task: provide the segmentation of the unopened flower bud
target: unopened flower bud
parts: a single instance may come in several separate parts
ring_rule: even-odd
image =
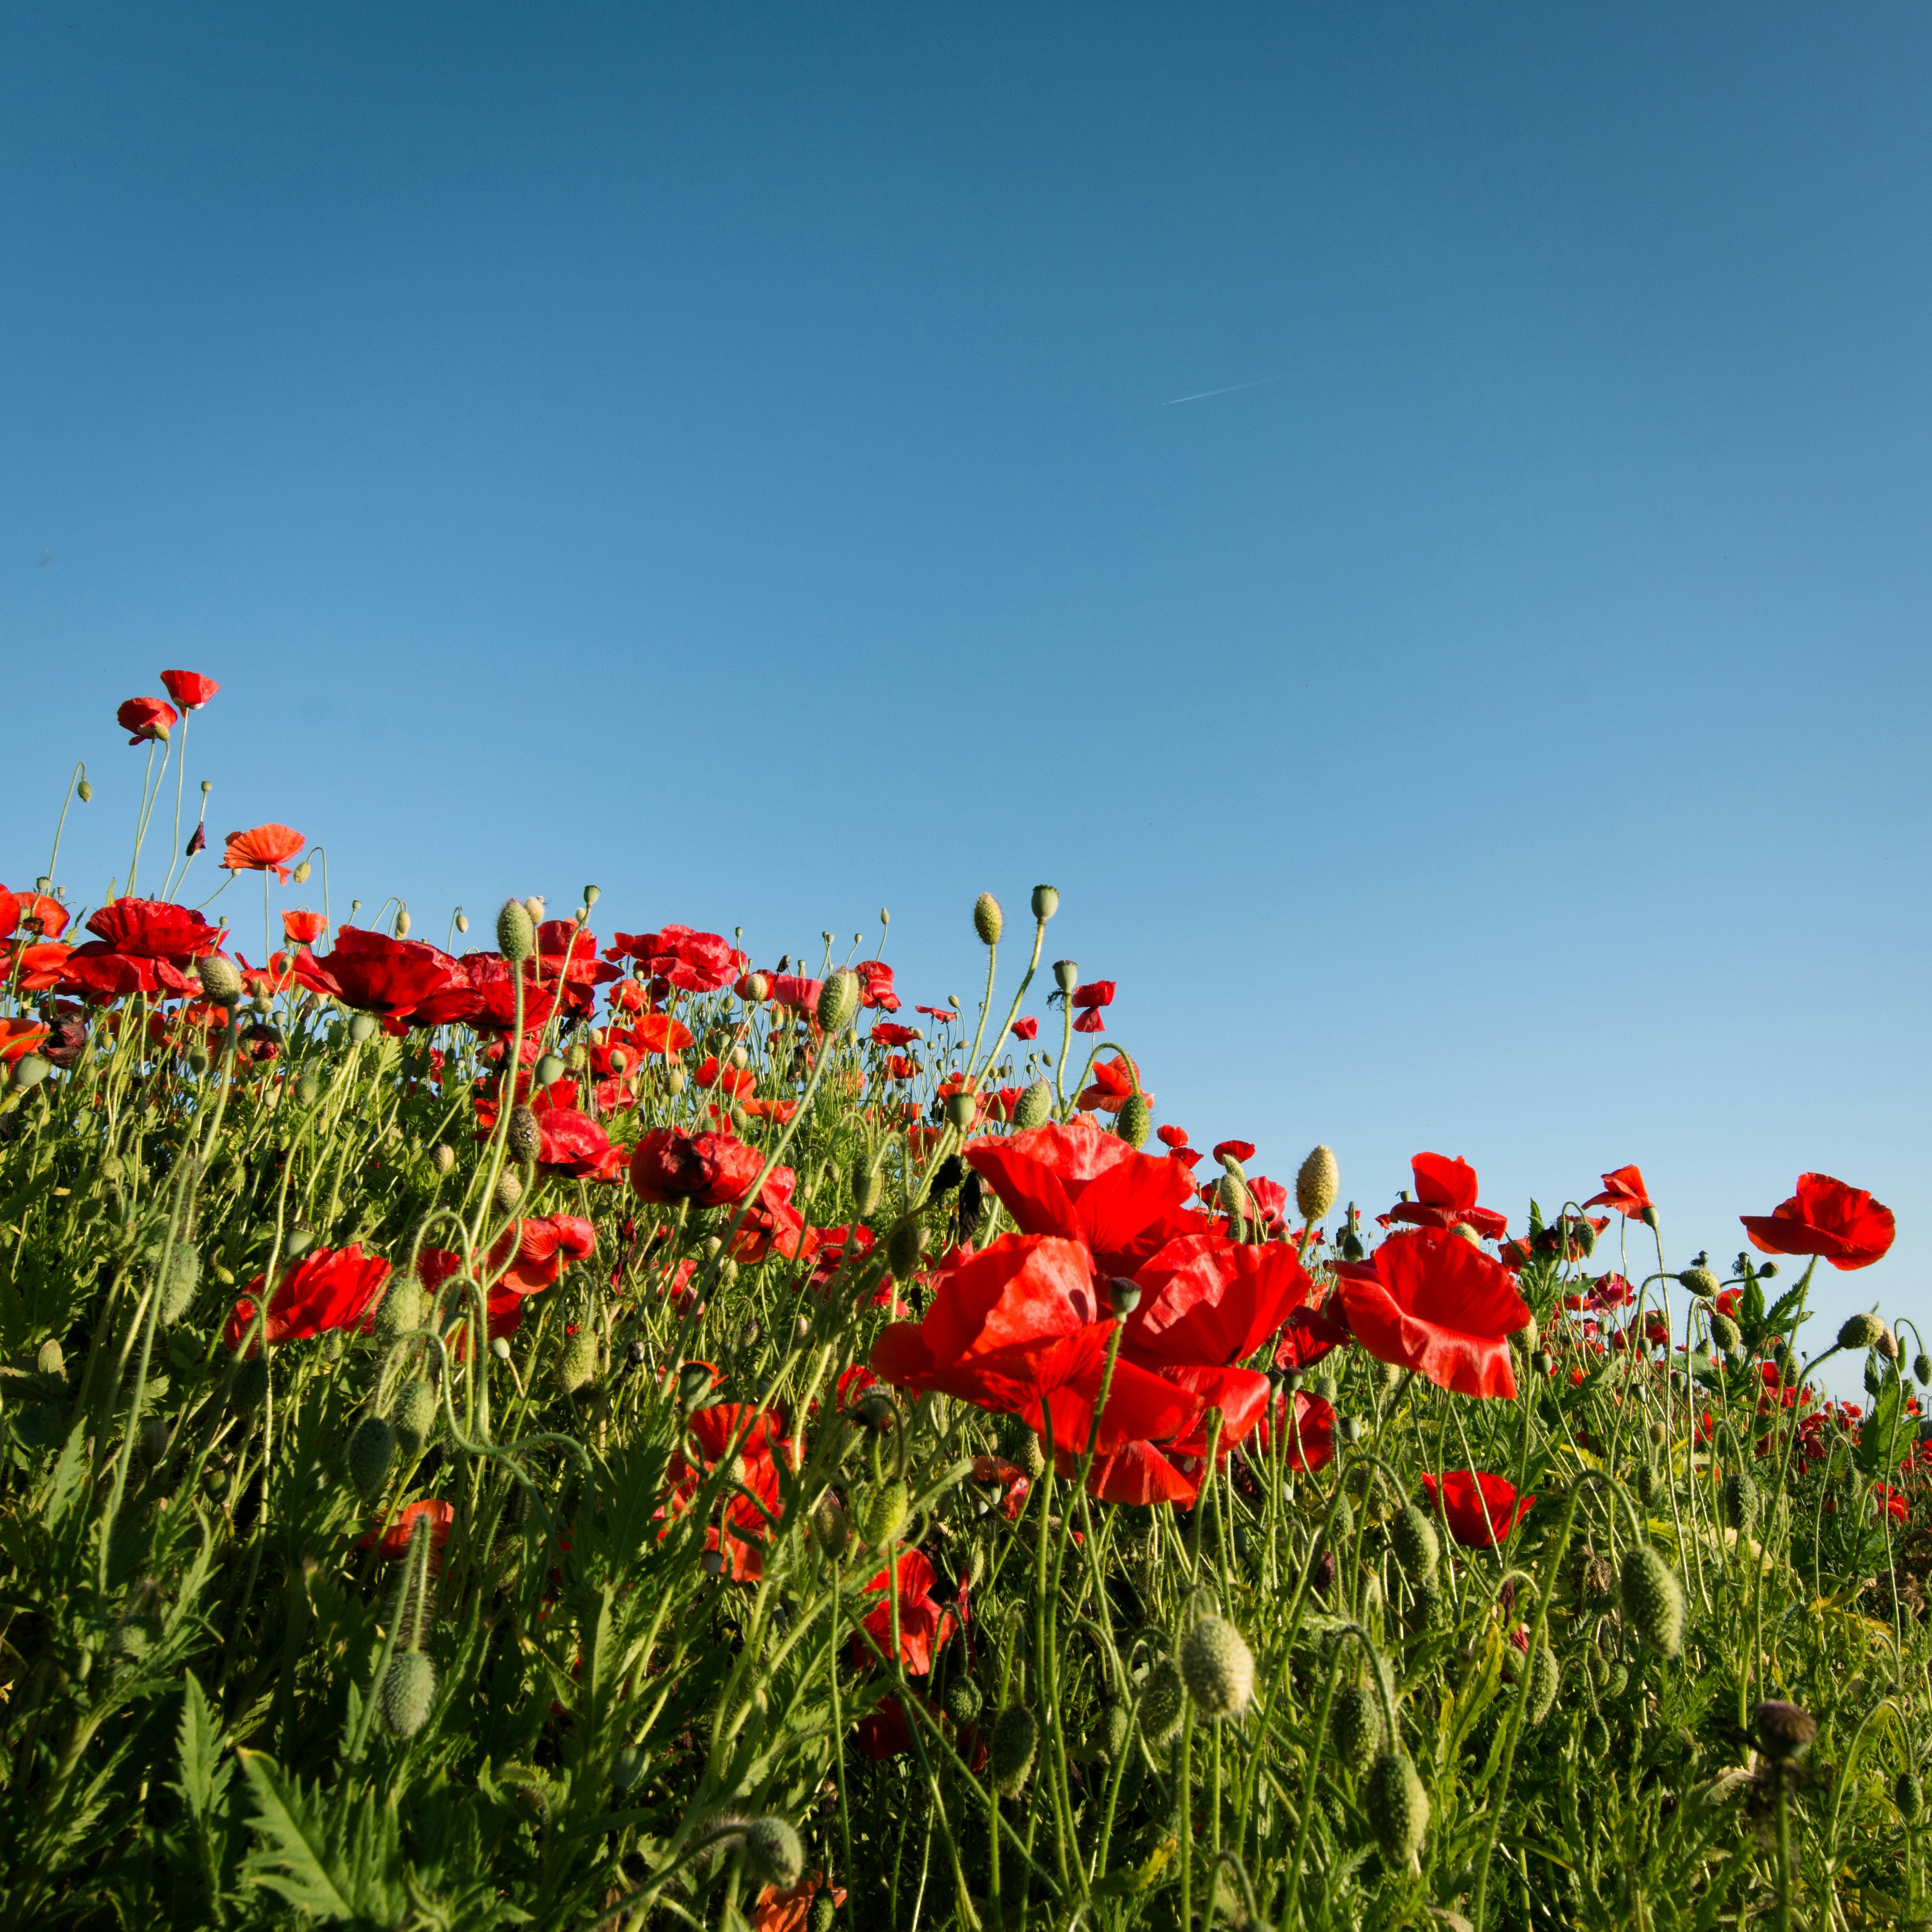
[[[499,1175],[494,1192],[494,1204],[499,1210],[506,1214],[514,1210],[523,1198],[524,1190],[523,1180],[513,1168],[506,1168]]]
[[[983,1707],[983,1696],[976,1681],[968,1676],[956,1678],[945,1692],[944,1706],[947,1716],[956,1726],[963,1729],[974,1724]]]
[[[896,1543],[910,1513],[910,1502],[907,1485],[901,1480],[882,1484],[868,1497],[861,1522],[861,1532],[866,1544],[874,1550],[883,1550]]]
[[[1151,1109],[1144,1094],[1137,1090],[1128,1096],[1118,1112],[1115,1129],[1119,1137],[1136,1150],[1144,1146],[1151,1130]]]
[[[1912,1375],[1921,1387],[1932,1386],[1932,1356],[1922,1350],[1916,1354],[1912,1366]]]
[[[1061,994],[1070,995],[1078,985],[1078,969],[1077,962],[1068,958],[1054,962],[1053,971],[1056,984]]]
[[[499,1336],[492,1340],[489,1346],[491,1357],[500,1364],[508,1363],[512,1353],[510,1342],[506,1336]]]
[[[1533,1725],[1541,1725],[1553,1706],[1561,1686],[1561,1669],[1553,1650],[1546,1643],[1538,1646],[1532,1660],[1526,1713],[1529,1722]]]
[[[1174,1735],[1184,1714],[1186,1690],[1178,1664],[1172,1657],[1161,1656],[1154,1662],[1142,1686],[1138,1702],[1137,1718],[1142,1732],[1150,1744],[1158,1745]]]
[[[1197,1622],[1184,1636],[1179,1649],[1179,1665],[1189,1694],[1204,1714],[1214,1720],[1240,1714],[1252,1697],[1255,1667],[1252,1652],[1238,1629],[1222,1617],[1210,1616]]]
[[[823,983],[818,998],[816,1016],[818,1024],[829,1037],[842,1034],[851,1023],[859,1009],[860,988],[856,974],[843,969],[832,974]]]
[[[1729,1316],[1719,1311],[1712,1312],[1709,1318],[1709,1331],[1712,1340],[1719,1349],[1727,1352],[1737,1346],[1741,1338],[1740,1331],[1736,1322]]]
[[[1624,1612],[1638,1637],[1667,1658],[1676,1658],[1682,1651],[1685,1604],[1677,1577],[1653,1546],[1642,1544],[1633,1546],[1624,1558],[1620,1578],[1620,1595]]]
[[[1305,1159],[1297,1175],[1295,1196],[1298,1210],[1306,1223],[1318,1222],[1330,1211],[1339,1194],[1340,1179],[1339,1166],[1332,1150],[1325,1144],[1318,1144]]]
[[[513,898],[506,901],[497,918],[497,946],[506,960],[514,964],[529,958],[535,947],[534,922],[526,904]]]
[[[896,1280],[902,1283],[909,1280],[919,1268],[923,1250],[924,1230],[917,1216],[908,1216],[896,1223],[887,1238],[887,1262]]]
[[[1022,1094],[1014,1109],[1013,1123],[1016,1129],[1029,1130],[1043,1124],[1052,1110],[1053,1095],[1051,1085],[1042,1078],[1032,1083]]]
[[[1330,1712],[1330,1732],[1337,1755],[1348,1768],[1359,1775],[1379,1754],[1384,1741],[1384,1724],[1379,1696],[1372,1688],[1360,1684],[1344,1686],[1336,1694]]]
[[[836,1562],[843,1556],[849,1540],[849,1528],[845,1513],[838,1498],[829,1491],[821,1497],[808,1518],[810,1532],[815,1542],[829,1559]]]
[[[1013,1706],[1002,1712],[994,1722],[991,1742],[989,1767],[994,1787],[1001,1796],[1014,1797],[1023,1789],[1034,1762],[1038,1742],[1038,1724],[1032,1712],[1023,1706]]]
[[[734,984],[734,992],[741,1000],[751,1004],[761,1004],[770,996],[770,982],[769,977],[761,972],[748,971],[740,976]]]
[[[1754,1724],[1760,1748],[1766,1756],[1780,1764],[1801,1757],[1815,1740],[1818,1726],[1815,1718],[1797,1706],[1782,1700],[1766,1700],[1757,1706]]]
[[[1904,1822],[1910,1826],[1916,1822],[1925,1808],[1922,1785],[1918,1774],[1910,1768],[1900,1772],[1893,1787],[1894,1802]]]
[[[554,1372],[557,1386],[566,1394],[573,1394],[585,1387],[594,1378],[597,1365],[597,1351],[594,1336],[587,1328],[582,1328],[568,1339]]]
[[[211,952],[196,962],[197,974],[205,996],[216,1004],[232,1006],[242,999],[244,987],[241,974],[233,962],[219,952]]]
[[[982,892],[975,902],[973,914],[974,928],[981,942],[990,947],[997,944],[1003,932],[1003,912],[998,902],[990,892]]]
[[[1849,1352],[1862,1352],[1874,1347],[1884,1327],[1875,1314],[1865,1312],[1852,1315],[1842,1326],[1838,1336],[1838,1347]]]
[[[526,1104],[519,1103],[512,1109],[507,1125],[506,1147],[512,1157],[519,1162],[534,1162],[542,1150],[542,1130],[534,1111]]]
[[[395,1448],[395,1433],[390,1423],[380,1415],[365,1414],[350,1432],[346,1448],[346,1463],[352,1482],[364,1498],[373,1498],[379,1493],[388,1477]]]
[[[854,1213],[861,1220],[868,1217],[877,1210],[884,1196],[884,1176],[882,1170],[861,1160],[855,1167],[853,1180]]]
[[[1036,920],[1043,924],[1055,916],[1058,908],[1060,896],[1057,889],[1052,886],[1042,884],[1034,887],[1030,903],[1031,910]]]
[[[1680,1284],[1694,1294],[1705,1300],[1712,1300],[1720,1291],[1722,1284],[1714,1273],[1706,1266],[1697,1265],[1683,1270],[1678,1276]]]
[[[1420,1850],[1426,1836],[1430,1812],[1428,1798],[1412,1759],[1398,1747],[1384,1752],[1372,1768],[1361,1794],[1363,1804],[1384,1865],[1392,1870],[1405,1869]]]
[[[754,1899],[767,1886],[785,1892],[797,1886],[803,1868],[803,1851],[798,1833],[787,1820],[768,1815],[753,1820],[746,1830],[743,1842],[743,1867]]]
[[[412,922],[406,906],[403,904],[398,908],[394,922],[394,936],[398,939],[406,939],[411,928]]]
[[[1882,1323],[1879,1336],[1872,1346],[1882,1358],[1889,1362],[1896,1361],[1899,1358],[1899,1348],[1896,1335],[1889,1326]]]
[[[397,1736],[406,1739],[416,1736],[427,1720],[436,1694],[436,1674],[431,1658],[419,1651],[404,1649],[392,1655],[376,1691],[378,1712],[386,1727]]]
[[[1412,1584],[1419,1583],[1433,1574],[1440,1556],[1440,1542],[1434,1526],[1420,1509],[1411,1502],[1395,1518],[1390,1531],[1390,1546],[1404,1575]]]
[[[1742,1534],[1749,1534],[1756,1526],[1761,1509],[1761,1495],[1756,1483],[1749,1473],[1742,1470],[1732,1472],[1725,1480],[1722,1492],[1724,1515],[1727,1523]]]
[[[89,802],[93,795],[93,788],[89,781],[83,777],[78,783],[76,788],[77,796],[83,804]]]

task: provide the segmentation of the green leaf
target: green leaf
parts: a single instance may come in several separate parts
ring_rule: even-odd
[[[1802,1281],[1784,1293],[1763,1318],[1763,1324],[1766,1332],[1783,1334],[1786,1324],[1797,1312],[1804,1301],[1807,1292],[1807,1284]]]
[[[220,1756],[219,1722],[214,1718],[202,1690],[192,1671],[184,1670],[182,1710],[177,1737],[181,1781],[177,1788],[198,1822],[204,1819],[216,1794],[215,1772]]]
[[[304,1791],[298,1778],[284,1774],[266,1754],[244,1750],[239,1753],[257,1808],[249,1822],[261,1842],[244,1864],[244,1874],[252,1882],[275,1892],[295,1906],[325,1918],[374,1928],[394,1927],[408,1904],[402,1881],[399,1825],[394,1808],[366,1792],[358,1801],[351,1790]]]
[[[1853,1453],[1855,1462],[1863,1474],[1874,1477],[1892,1468],[1896,1460],[1894,1439],[1896,1434],[1903,1392],[1900,1383],[1894,1378],[1885,1383],[1861,1426],[1859,1442]]]
[[[1744,1284],[1739,1304],[1739,1325],[1746,1340],[1754,1343],[1764,1330],[1765,1305],[1762,1288],[1755,1276]]]

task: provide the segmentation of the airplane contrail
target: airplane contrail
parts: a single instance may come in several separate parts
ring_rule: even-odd
[[[1270,385],[1286,379],[1285,373],[1263,379],[1170,399],[1162,406],[1168,406],[1214,398]]]

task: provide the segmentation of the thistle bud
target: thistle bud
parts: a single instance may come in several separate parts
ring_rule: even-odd
[[[1070,995],[1078,985],[1078,969],[1077,962],[1068,958],[1055,962],[1052,968],[1057,987],[1063,994]]]
[[[506,960],[516,964],[529,958],[535,948],[534,921],[525,904],[512,898],[506,901],[498,915],[496,925],[498,948]]]
[[[1180,1668],[1189,1694],[1205,1716],[1216,1719],[1240,1714],[1252,1697],[1255,1666],[1251,1650],[1238,1629],[1223,1618],[1210,1615],[1196,1624],[1183,1638],[1179,1652]]]
[[[1048,1082],[1042,1078],[1034,1082],[1023,1092],[1014,1109],[1013,1124],[1017,1130],[1028,1130],[1042,1125],[1052,1112],[1053,1094]]]
[[[1554,1706],[1561,1684],[1561,1669],[1553,1650],[1546,1643],[1538,1646],[1531,1663],[1526,1714],[1532,1725],[1541,1725]]]
[[[1749,1534],[1755,1527],[1761,1511],[1761,1493],[1756,1484],[1748,1472],[1734,1471],[1726,1477],[1721,1491],[1725,1522],[1741,1534]]]
[[[1715,1274],[1708,1268],[1700,1264],[1682,1270],[1677,1277],[1681,1285],[1700,1298],[1708,1300],[1713,1299],[1720,1290],[1721,1283]]]
[[[1667,1658],[1676,1658],[1682,1649],[1684,1613],[1683,1593],[1676,1576],[1654,1548],[1645,1544],[1633,1546],[1624,1558],[1620,1575],[1620,1595],[1624,1612],[1638,1636]]]
[[[241,1000],[244,987],[241,974],[233,962],[219,952],[211,952],[196,962],[196,971],[204,995],[215,1004],[232,1006]]]
[[[1800,1758],[1815,1740],[1818,1727],[1815,1718],[1795,1705],[1782,1700],[1768,1700],[1760,1703],[1755,1713],[1754,1727],[1760,1748],[1766,1756],[1780,1764]]]
[[[977,1118],[977,1101],[974,1094],[963,1091],[949,1096],[946,1103],[946,1118],[950,1125],[962,1132],[970,1131]]]
[[[350,1432],[346,1447],[346,1465],[352,1482],[364,1497],[372,1499],[378,1495],[387,1479],[395,1448],[395,1432],[389,1422],[380,1415],[366,1414]]]
[[[1038,1724],[1032,1712],[1023,1706],[1013,1706],[1000,1712],[994,1723],[991,1741],[989,1768],[996,1790],[1001,1796],[1016,1797],[1024,1786],[1032,1767],[1038,1742]]]
[[[1161,1744],[1177,1731],[1184,1714],[1186,1690],[1178,1664],[1170,1657],[1162,1656],[1154,1660],[1140,1689],[1136,1717],[1142,1734],[1150,1744]]]
[[[520,1163],[535,1162],[542,1150],[542,1132],[533,1109],[526,1104],[519,1103],[512,1109],[508,1119],[506,1135],[506,1147],[512,1159]]]
[[[1379,1696],[1370,1686],[1351,1684],[1337,1692],[1330,1713],[1330,1735],[1337,1756],[1350,1770],[1359,1776],[1378,1756],[1384,1741],[1384,1718]]]
[[[1031,911],[1036,921],[1043,925],[1055,916],[1058,908],[1060,896],[1057,889],[1049,885],[1036,885],[1033,890],[1030,902]]]
[[[787,1892],[798,1885],[803,1867],[803,1850],[797,1832],[787,1820],[768,1815],[753,1820],[745,1832],[743,1844],[743,1865],[754,1899],[766,1886]]]
[[[1720,1310],[1711,1314],[1708,1326],[1712,1340],[1718,1348],[1727,1353],[1737,1347],[1741,1339],[1741,1333],[1736,1322]]]
[[[1397,1747],[1384,1752],[1372,1768],[1362,1793],[1362,1802],[1384,1865],[1394,1871],[1406,1867],[1419,1850],[1425,1838],[1430,1813],[1429,1801],[1416,1768],[1406,1753]]]
[[[1144,1147],[1152,1128],[1151,1110],[1144,1096],[1137,1089],[1126,1097],[1117,1114],[1116,1131],[1119,1137],[1136,1150]]]
[[[1893,1787],[1894,1802],[1904,1822],[1909,1826],[1916,1823],[1925,1808],[1922,1781],[1915,1772],[1908,1768],[1900,1772]]]
[[[1003,932],[1003,912],[998,902],[990,892],[982,892],[976,901],[972,914],[975,932],[982,944],[990,947],[997,945]]]
[[[500,1212],[508,1214],[514,1211],[523,1198],[525,1190],[522,1179],[513,1168],[506,1168],[500,1174],[494,1186],[493,1198],[495,1207]]]
[[[908,1281],[919,1269],[924,1248],[924,1229],[917,1216],[908,1215],[896,1223],[888,1235],[886,1246],[888,1264],[895,1279],[902,1283]]]
[[[1862,1352],[1875,1347],[1884,1330],[1883,1324],[1874,1313],[1863,1312],[1853,1315],[1844,1322],[1838,1333],[1837,1346],[1846,1352]]]
[[[407,1388],[394,1408],[394,1424],[397,1441],[406,1455],[412,1457],[421,1453],[434,1430],[439,1407],[436,1393],[427,1380],[417,1379]]]
[[[597,1364],[597,1352],[594,1337],[586,1328],[568,1338],[555,1370],[555,1378],[559,1388],[566,1394],[574,1394],[589,1384],[595,1375]]]
[[[1325,1144],[1318,1144],[1305,1159],[1298,1174],[1294,1192],[1298,1210],[1306,1223],[1319,1222],[1330,1211],[1339,1194],[1340,1179],[1339,1166],[1332,1150]]]
[[[859,1009],[860,988],[856,975],[843,968],[830,976],[822,984],[817,1003],[816,1017],[820,1026],[829,1037],[842,1034],[851,1023]]]
[[[1440,1541],[1434,1526],[1420,1509],[1412,1503],[1407,1504],[1394,1521],[1390,1531],[1390,1544],[1402,1574],[1413,1586],[1432,1576],[1440,1558]]]
[[[885,1550],[897,1541],[910,1513],[910,1499],[906,1484],[896,1480],[879,1486],[867,1498],[860,1525],[865,1543],[875,1550]]]
[[[377,1690],[378,1712],[386,1726],[397,1736],[407,1740],[418,1733],[428,1720],[436,1691],[436,1674],[432,1660],[424,1653],[412,1649],[400,1652],[392,1657]]]

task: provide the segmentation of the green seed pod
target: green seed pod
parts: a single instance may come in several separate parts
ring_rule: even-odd
[[[566,1064],[560,1056],[554,1053],[548,1053],[540,1057],[536,1064],[532,1076],[534,1086],[547,1088],[563,1078],[566,1071]]]
[[[1553,1650],[1546,1643],[1538,1646],[1531,1660],[1526,1714],[1532,1725],[1541,1725],[1555,1704],[1561,1684],[1561,1669]]]
[[[1030,900],[1030,909],[1036,920],[1042,924],[1050,920],[1057,914],[1060,898],[1058,890],[1052,886],[1042,884],[1034,887]]]
[[[200,1286],[202,1271],[202,1258],[198,1247],[191,1242],[177,1241],[170,1252],[166,1280],[160,1292],[160,1321],[163,1325],[171,1325],[188,1309]]]
[[[376,1691],[378,1712],[387,1729],[404,1739],[412,1738],[422,1730],[430,1714],[436,1691],[436,1673],[431,1658],[419,1651],[404,1650],[392,1655]]]
[[[1306,1156],[1298,1174],[1295,1187],[1297,1208],[1306,1223],[1319,1222],[1330,1211],[1339,1195],[1340,1180],[1339,1166],[1332,1150],[1324,1144],[1318,1145]]]
[[[1029,1130],[1043,1124],[1052,1111],[1053,1094],[1050,1084],[1043,1078],[1035,1081],[1023,1092],[1014,1109],[1013,1124],[1017,1130]]]
[[[1430,1813],[1429,1801],[1416,1768],[1406,1752],[1397,1748],[1384,1752],[1372,1768],[1361,1794],[1363,1804],[1385,1866],[1394,1871],[1406,1868],[1420,1850],[1426,1834]]]
[[[860,988],[856,975],[843,968],[831,974],[821,985],[815,1013],[819,1025],[829,1038],[842,1034],[851,1023],[859,1009]]]
[[[1116,1131],[1119,1137],[1136,1150],[1144,1146],[1152,1127],[1151,1110],[1144,1095],[1137,1090],[1128,1096],[1117,1114]]]
[[[542,1133],[535,1112],[528,1105],[520,1103],[512,1109],[506,1130],[506,1148],[512,1158],[520,1163],[535,1162],[542,1150]]]
[[[598,1357],[595,1338],[586,1327],[568,1339],[554,1372],[557,1386],[566,1395],[574,1394],[590,1383],[596,1372]]]
[[[1581,1737],[1581,1747],[1586,1756],[1593,1760],[1601,1759],[1609,1750],[1611,1741],[1608,1726],[1600,1714],[1593,1713],[1585,1724]]]
[[[1440,1541],[1434,1526],[1420,1509],[1412,1503],[1407,1504],[1394,1520],[1390,1530],[1390,1545],[1403,1575],[1414,1586],[1433,1576],[1440,1557]]]
[[[884,1550],[896,1542],[910,1514],[910,1499],[908,1486],[903,1481],[892,1481],[878,1486],[867,1497],[861,1520],[861,1532],[866,1544],[874,1550]]]
[[[1849,1352],[1862,1352],[1876,1346],[1883,1330],[1883,1324],[1874,1313],[1862,1312],[1852,1315],[1842,1324],[1836,1341],[1838,1348]]]
[[[744,1869],[754,1898],[767,1885],[785,1892],[797,1885],[803,1868],[803,1850],[797,1832],[786,1820],[768,1815],[753,1820],[746,1832],[743,1843]]]
[[[433,1150],[431,1159],[434,1168],[438,1174],[446,1176],[452,1171],[455,1163],[455,1154],[454,1148],[446,1144],[440,1144]]]
[[[971,1677],[962,1676],[954,1680],[945,1692],[944,1703],[946,1714],[956,1726],[964,1729],[974,1724],[983,1707],[983,1696],[977,1684]]]
[[[1179,1664],[1187,1691],[1204,1716],[1214,1719],[1238,1715],[1247,1706],[1252,1693],[1255,1666],[1252,1652],[1235,1626],[1216,1615],[1201,1618],[1184,1636],[1179,1650]]]
[[[1151,1745],[1160,1745],[1174,1734],[1184,1714],[1186,1689],[1178,1663],[1170,1656],[1156,1658],[1142,1684],[1138,1696],[1136,1716],[1142,1735]]]
[[[506,900],[497,916],[496,929],[499,950],[506,960],[517,964],[529,958],[535,949],[535,931],[531,916],[524,904],[514,899]]]
[[[357,1012],[351,1018],[347,1030],[347,1036],[351,1043],[358,1046],[366,1043],[374,1038],[378,1030],[378,1023],[368,1012]]]
[[[29,1052],[22,1054],[14,1064],[12,1070],[12,1084],[16,1089],[24,1092],[31,1090],[46,1080],[52,1071],[52,1063],[39,1053]]]
[[[423,1295],[420,1286],[412,1275],[393,1275],[375,1313],[373,1334],[379,1347],[390,1348],[404,1335],[423,1326]]]
[[[888,1264],[895,1279],[903,1285],[918,1271],[923,1254],[924,1230],[916,1215],[908,1215],[897,1222],[889,1234],[886,1245]]]
[[[948,1096],[945,1104],[945,1116],[949,1124],[962,1132],[970,1130],[975,1123],[977,1115],[977,1100],[973,1094],[962,1091]]]
[[[405,1454],[412,1457],[419,1454],[434,1432],[440,1409],[436,1392],[427,1380],[419,1378],[409,1384],[396,1406],[393,1420],[397,1439]]]
[[[522,1199],[525,1191],[522,1179],[513,1168],[506,1168],[500,1174],[493,1192],[493,1202],[498,1211],[506,1214],[513,1212]]]
[[[1715,1274],[1707,1267],[1697,1265],[1682,1271],[1677,1277],[1681,1285],[1701,1299],[1708,1300],[1714,1299],[1721,1288],[1721,1282]]]
[[[994,1722],[991,1740],[989,1768],[994,1787],[1001,1796],[1015,1797],[1024,1786],[1033,1764],[1038,1743],[1038,1725],[1033,1713],[1024,1706],[1013,1706],[1001,1712]]]
[[[1684,1613],[1684,1598],[1677,1578],[1653,1546],[1646,1544],[1633,1546],[1624,1556],[1620,1576],[1620,1595],[1624,1612],[1639,1638],[1668,1658],[1676,1658],[1682,1651]]]
[[[196,962],[197,974],[204,995],[214,1004],[232,1006],[242,999],[244,986],[239,970],[232,961],[217,952],[205,956]]]
[[[396,1444],[396,1432],[388,1421],[376,1414],[365,1414],[350,1432],[346,1448],[346,1465],[352,1482],[364,1497],[373,1499],[379,1494],[388,1478]]]
[[[266,1361],[259,1355],[243,1361],[237,1371],[232,1390],[233,1401],[238,1409],[245,1413],[256,1408],[268,1396],[270,1372]]]
[[[1054,962],[1052,968],[1057,988],[1061,994],[1070,995],[1077,988],[1078,983],[1078,968],[1076,962],[1069,959],[1064,959]]]
[[[1709,1332],[1712,1342],[1720,1350],[1727,1353],[1737,1347],[1741,1339],[1740,1331],[1736,1322],[1730,1317],[1720,1312],[1713,1312],[1709,1318]]]
[[[852,1181],[855,1216],[863,1220],[875,1213],[884,1195],[884,1174],[880,1168],[868,1166],[862,1160],[856,1166]]]
[[[1922,1786],[1918,1774],[1909,1768],[1900,1772],[1892,1789],[1894,1804],[1904,1822],[1909,1826],[1916,1822],[1924,1810],[1924,1804]]]
[[[1761,1513],[1761,1492],[1750,1473],[1740,1470],[1727,1475],[1722,1491],[1724,1520],[1741,1534],[1749,1534],[1755,1528]]]
[[[976,934],[982,944],[990,947],[998,944],[1003,931],[1003,912],[998,902],[990,892],[982,892],[976,901],[973,913],[973,922]]]
[[[1376,1760],[1382,1751],[1385,1737],[1384,1717],[1378,1694],[1371,1686],[1351,1684],[1338,1690],[1330,1713],[1330,1736],[1338,1757],[1358,1777]]]

